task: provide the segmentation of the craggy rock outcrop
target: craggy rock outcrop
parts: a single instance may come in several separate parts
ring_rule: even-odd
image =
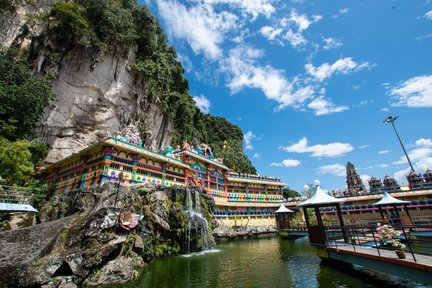
[[[157,97],[147,97],[144,91],[145,81],[130,69],[135,60],[135,48],[130,49],[128,53],[121,55],[108,52],[95,55],[90,49],[84,48],[78,44],[71,47],[56,47],[51,35],[45,34],[46,23],[43,19],[48,15],[51,10],[54,0],[31,1],[27,0],[5,0],[0,2],[0,48],[8,48],[12,45],[20,50],[21,54],[29,55],[29,59],[33,61],[35,69],[35,73],[50,81],[56,96],[50,106],[46,108],[39,131],[40,138],[49,145],[50,151],[45,160],[48,163],[53,163],[89,146],[128,125],[133,125],[139,128],[145,146],[155,148],[164,147],[170,143],[175,132],[174,123],[163,110],[162,105]]]
[[[34,226],[0,233],[0,287],[73,287],[84,285],[93,286],[125,283],[134,279],[150,260],[156,257],[179,254],[186,250],[186,238],[187,216],[185,210],[185,189],[147,186],[122,187],[118,190],[116,184],[106,184],[99,188],[93,188],[53,198],[40,211],[42,223]],[[142,216],[134,229],[126,230],[119,226],[116,212],[125,209]],[[214,201],[200,190],[199,194],[201,205],[200,209],[203,215],[209,215]],[[187,247],[197,247],[198,242],[194,244]],[[117,208],[115,201],[118,197]]]
[[[237,239],[241,239],[258,238],[262,237],[273,236],[277,234],[277,229],[273,226],[251,226],[243,227],[245,226],[227,227],[220,224],[214,231],[213,235],[216,241],[232,240]]]
[[[42,15],[43,15],[51,11],[52,4],[56,1],[52,0],[40,0],[36,1],[20,0],[2,0],[0,3],[0,47],[10,47],[14,41],[18,41],[17,44],[24,48],[29,47],[32,36],[40,34],[42,32],[43,26],[38,19]]]

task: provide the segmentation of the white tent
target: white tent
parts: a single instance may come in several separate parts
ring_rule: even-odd
[[[302,207],[303,206],[314,206],[332,204],[340,203],[344,203],[345,201],[346,200],[336,198],[329,195],[318,185],[317,184],[314,192],[310,198],[296,206]]]
[[[384,195],[382,199],[376,203],[372,204],[378,206],[383,205],[387,205],[404,204],[408,204],[411,202],[409,201],[405,201],[397,199],[390,195],[386,192],[384,192]]]
[[[280,206],[274,213],[292,213],[295,212],[291,210],[285,207],[286,206],[282,203]]]

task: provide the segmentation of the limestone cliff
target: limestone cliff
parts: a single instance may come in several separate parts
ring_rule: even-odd
[[[138,128],[144,146],[159,149],[169,145],[179,145],[184,139],[195,145],[206,143],[210,145],[215,154],[223,158],[228,167],[235,167],[239,172],[256,174],[256,170],[243,152],[243,133],[239,127],[222,118],[201,113],[189,92],[189,82],[184,76],[184,70],[173,47],[169,46],[167,39],[158,21],[146,7],[138,5],[134,0],[117,1],[81,0],[2,0],[0,4],[0,45],[18,58],[24,58],[31,64],[34,76],[39,77],[48,82],[54,91],[55,97],[47,107],[44,103],[38,111],[45,107],[41,120],[35,132],[35,121],[31,122],[33,126],[17,124],[27,128],[49,146],[50,150],[45,162],[53,163],[95,143],[126,126],[132,125]],[[7,122],[14,119],[13,112],[0,120]]]
[[[46,160],[49,163],[55,162],[100,140],[112,133],[128,125],[134,125],[138,127],[145,145],[157,148],[162,147],[170,143],[174,130],[173,122],[163,110],[157,98],[151,100],[144,91],[145,81],[131,70],[130,64],[134,63],[136,47],[130,48],[127,53],[115,53],[108,50],[95,56],[89,48],[78,44],[67,48],[57,47],[49,34],[45,33],[46,23],[45,19],[52,7],[53,0],[34,1],[26,0],[5,0],[0,5],[0,44],[6,49],[14,45],[34,63],[35,73],[50,81],[57,98],[47,108],[39,129],[39,135],[51,148]]]

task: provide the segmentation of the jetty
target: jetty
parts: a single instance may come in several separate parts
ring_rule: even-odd
[[[318,256],[325,261],[341,262],[351,265],[356,265],[394,275],[427,285],[432,285],[432,227],[429,223],[423,224],[414,224],[411,218],[407,206],[408,202],[397,199],[386,193],[381,200],[375,204],[383,217],[381,223],[374,223],[358,225],[345,224],[340,205],[344,203],[343,199],[333,197],[324,192],[319,185],[316,185],[315,190],[310,198],[298,205],[303,210],[309,238],[311,244],[316,247]],[[328,211],[328,207],[334,207],[337,217],[332,218],[332,222],[323,221],[324,211]],[[383,209],[391,210],[395,217],[390,221],[384,216]],[[401,222],[399,214],[404,210],[408,220]]]

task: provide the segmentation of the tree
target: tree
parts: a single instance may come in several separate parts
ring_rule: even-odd
[[[26,138],[29,139],[33,137],[35,127],[39,121],[45,107],[54,96],[51,88],[47,82],[33,77],[31,73],[31,68],[27,62],[22,57],[14,57],[14,51],[7,52],[0,50],[0,136],[4,137],[12,141],[18,139]]]
[[[301,194],[298,192],[289,188],[290,187],[286,187],[282,189],[283,195],[284,198],[288,198],[301,197]]]
[[[0,174],[2,178],[6,179],[8,185],[17,185],[21,186],[25,184],[33,176],[34,170],[34,166],[31,160],[32,155],[28,149],[31,145],[29,141],[23,140],[18,140],[14,142],[11,142],[4,138],[0,137]]]

